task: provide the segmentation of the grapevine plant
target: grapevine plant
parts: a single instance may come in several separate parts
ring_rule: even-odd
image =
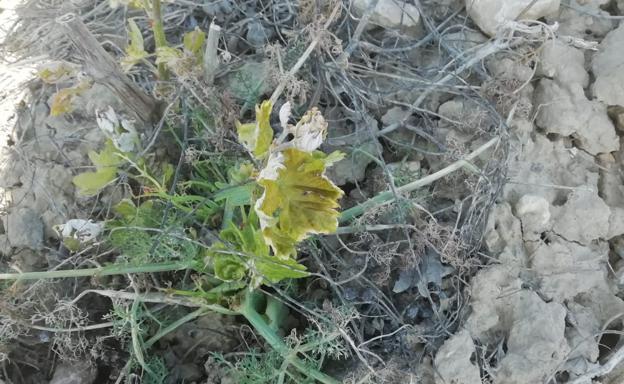
[[[162,302],[171,302],[172,298],[224,314],[243,316],[284,361],[276,375],[279,383],[287,376],[296,382],[338,383],[320,371],[321,363],[309,356],[321,343],[317,340],[294,347],[277,334],[286,310],[283,304],[263,294],[259,287],[308,276],[309,272],[297,259],[297,245],[313,234],[328,234],[336,231],[339,218],[339,200],[344,193],[326,177],[325,170],[344,156],[340,151],[327,154],[318,150],[327,135],[327,123],[317,108],[307,111],[296,124],[291,124],[291,103],[284,104],[279,111],[280,136],[276,138],[270,120],[273,107],[271,100],[255,106],[256,120],[250,123],[236,123],[238,138],[249,154],[249,160],[220,167],[209,161],[197,161],[191,164],[192,171],[189,180],[173,182],[174,167],[167,163],[156,168],[143,157],[145,151],[132,122],[117,115],[112,108],[97,112],[97,122],[107,139],[102,149],[88,153],[95,170],[77,174],[73,180],[80,194],[93,197],[118,180],[132,180],[141,185],[141,193],[114,206],[112,212],[116,217],[105,222],[77,220],[58,226],[59,235],[70,252],[81,251],[95,242],[97,237],[106,234],[106,243],[120,254],[115,263],[97,268],[11,274],[0,274],[0,280],[19,280],[194,270],[197,274],[193,290],[169,288]],[[171,47],[165,38],[160,0],[111,1],[112,6],[123,4],[143,9],[148,16],[154,39],[154,53],[147,53],[139,26],[132,18],[128,20],[129,43],[120,64],[124,72],[141,63],[153,69],[159,80],[167,80],[171,74],[183,78],[195,75],[201,68],[205,34],[199,29],[186,33],[180,47]],[[51,114],[56,116],[72,111],[72,99],[90,87],[90,79],[77,79],[73,87],[62,89],[54,96]],[[64,63],[40,71],[41,80],[51,84],[59,84],[76,76],[76,70]],[[153,372],[143,358],[143,349],[154,343],[151,339],[141,344],[133,334],[133,357],[150,377]],[[197,235],[196,222],[209,227],[222,226],[220,231],[207,246]],[[333,337],[323,342],[336,345]],[[155,66],[148,60],[155,56]]]
[[[255,288],[264,282],[276,283],[285,278],[297,278],[307,276],[304,266],[297,262],[296,245],[313,233],[334,233],[338,224],[338,201],[344,193],[323,174],[326,168],[343,157],[337,151],[329,155],[317,150],[326,136],[327,124],[317,108],[307,112],[296,125],[287,124],[290,117],[290,104],[286,103],[280,110],[280,122],[284,132],[277,140],[273,141],[273,130],[269,122],[272,106],[269,100],[256,107],[256,123],[237,124],[239,139],[262,169],[252,171],[261,196],[252,196],[241,205],[241,223],[230,223],[221,234],[222,243],[218,243],[209,249],[209,257],[214,261],[215,275],[225,281],[234,281],[247,278],[251,287]],[[292,134],[293,139],[285,143],[286,134]],[[231,253],[232,246],[239,254],[235,255]]]
[[[99,116],[99,125],[111,133],[103,151],[89,154],[97,170],[78,175],[74,180],[82,194],[93,195],[115,179],[117,173],[123,173],[146,184],[141,195],[121,201],[113,210],[116,217],[106,223],[108,243],[120,253],[122,262],[98,268],[10,274],[0,274],[0,279],[18,280],[158,272],[192,269],[198,273],[194,290],[168,289],[166,303],[177,297],[210,310],[229,315],[242,315],[284,360],[284,369],[296,371],[288,375],[325,383],[338,382],[321,372],[318,365],[306,355],[300,356],[278,335],[280,312],[285,310],[282,304],[262,293],[259,286],[276,284],[284,280],[307,277],[309,273],[297,259],[297,244],[312,235],[333,233],[338,227],[339,201],[344,193],[325,176],[325,169],[344,157],[339,151],[328,154],[318,150],[327,134],[327,122],[316,108],[309,111],[294,125],[289,123],[291,117],[290,104],[286,103],[278,112],[282,133],[276,139],[270,121],[272,102],[266,101],[256,107],[256,122],[236,125],[239,141],[250,154],[250,160],[231,168],[223,180],[214,182],[191,180],[180,182],[178,188],[168,188],[170,169],[160,179],[152,176],[143,163],[132,154],[139,146],[133,130],[119,121],[111,111]],[[219,214],[222,228],[215,240],[207,246],[199,240],[192,222],[206,223]],[[201,187],[209,197],[185,193],[191,191],[202,191]],[[93,237],[72,238],[73,250],[81,249],[75,240]],[[136,172],[125,171],[123,166],[129,164]]]

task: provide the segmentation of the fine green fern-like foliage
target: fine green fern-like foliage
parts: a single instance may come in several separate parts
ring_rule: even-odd
[[[164,361],[161,357],[153,357],[146,361],[146,373],[142,379],[142,383],[149,384],[165,384],[169,373]]]
[[[266,353],[262,353],[252,350],[239,360],[233,364],[229,364],[224,357],[218,354],[214,354],[215,360],[227,367],[228,376],[232,378],[235,383],[244,384],[272,384],[278,382],[281,366],[283,361],[279,353],[272,351]]]
[[[193,259],[198,253],[199,249],[186,232],[182,223],[177,219],[175,211],[168,213],[167,218],[163,224],[164,210],[164,204],[154,200],[149,200],[136,207],[131,200],[124,200],[115,207],[116,212],[121,218],[109,222],[107,227],[110,231],[109,240],[110,244],[133,263],[143,263],[172,260],[186,260]]]
[[[275,350],[263,352],[252,350],[233,363],[228,361],[222,355],[214,354],[216,361],[226,368],[229,377],[235,380],[234,382],[242,384],[272,384],[280,382],[287,384],[299,384],[304,383],[313,384],[317,382],[314,378],[302,374],[288,365],[284,363],[284,358]],[[343,359],[349,355],[348,349],[339,337],[337,332],[328,333],[322,330],[310,330],[300,337],[293,333],[287,339],[289,349],[293,355],[299,353],[305,356],[304,364],[311,369],[319,369],[326,358]]]

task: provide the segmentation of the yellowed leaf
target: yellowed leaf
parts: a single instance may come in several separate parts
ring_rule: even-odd
[[[73,107],[72,102],[74,97],[80,94],[92,85],[86,80],[73,87],[65,88],[61,89],[54,94],[51,105],[50,112],[50,116],[59,116],[65,113],[73,112]]]
[[[270,118],[272,107],[272,103],[269,101],[264,101],[260,106],[256,105],[256,122],[254,123],[240,124],[238,121],[236,124],[239,140],[256,158],[263,158],[267,153],[273,140],[273,130],[270,124]]]
[[[144,40],[141,32],[137,24],[133,19],[128,19],[128,35],[130,42],[126,49],[126,56],[121,61],[121,65],[124,71],[129,71],[132,67],[140,62],[148,56],[148,54],[144,48]]]
[[[196,58],[200,63],[203,56],[202,48],[205,41],[206,35],[198,26],[192,31],[186,33],[183,38],[183,45],[185,50]]]
[[[320,152],[311,153],[292,148],[283,151],[283,166],[277,169],[277,174],[275,178],[259,178],[258,182],[264,189],[264,193],[257,203],[256,208],[266,241],[272,248],[275,254],[280,257],[291,257],[295,251],[295,244],[316,233],[331,233],[336,231],[339,205],[338,200],[343,196],[343,191],[332,183],[324,174],[326,166],[326,156]]]
[[[57,83],[69,80],[71,77],[75,75],[76,69],[71,65],[67,63],[61,62],[56,62],[47,64],[40,68],[37,73],[38,77],[42,79],[45,83],[50,84],[57,84]]]

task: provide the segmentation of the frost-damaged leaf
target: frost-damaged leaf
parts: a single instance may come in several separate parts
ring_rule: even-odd
[[[276,172],[276,177],[259,178],[258,183],[265,189],[263,194],[256,204],[256,210],[260,219],[265,240],[272,248],[276,256],[283,258],[287,258],[295,253],[295,244],[303,240],[311,234],[318,233],[331,233],[336,231],[339,205],[338,200],[343,196],[343,191],[333,184],[324,174],[326,167],[327,156],[321,152],[310,153],[290,148],[282,152],[284,157],[282,165]]]
[[[119,124],[119,120],[113,108],[109,106],[109,108],[103,112],[96,110],[96,121],[99,128],[109,137],[115,132],[116,128]]]
[[[200,29],[197,26],[193,31],[186,33],[183,38],[183,44],[185,51],[186,51],[196,57],[199,63],[203,57],[202,52],[202,48],[205,41],[206,36],[204,32]]]
[[[237,121],[236,126],[240,142],[257,158],[262,158],[268,151],[273,140],[273,131],[270,125],[270,116],[272,108],[272,103],[269,101],[264,101],[260,106],[256,105],[256,123],[241,124]]]
[[[266,179],[275,180],[279,177],[279,173],[278,173],[280,169],[284,168],[283,161],[284,163],[284,156],[281,151],[280,152],[272,153],[269,157],[265,166],[260,172],[258,176],[259,179]]]
[[[103,112],[96,110],[96,121],[99,127],[113,143],[115,147],[124,153],[129,153],[134,151],[140,144],[139,136],[135,128],[133,123],[129,120],[123,118],[120,120],[111,106],[107,110]]]
[[[83,246],[95,240],[104,229],[104,222],[93,222],[92,220],[72,219],[63,224],[57,225],[54,228],[62,239],[67,248],[71,251],[78,251]]]
[[[92,220],[76,219],[70,219],[64,224],[59,225],[57,228],[63,237],[73,237],[78,239],[82,243],[90,242],[97,238],[104,228],[104,222],[93,222]]]
[[[327,130],[328,124],[320,112],[317,108],[313,108],[312,110],[308,111],[294,127],[290,126],[290,130],[294,137],[291,142],[294,147],[302,151],[309,152],[317,150],[323,142],[327,134]]]
[[[73,111],[72,101],[75,96],[79,95],[84,91],[90,87],[90,83],[87,81],[83,81],[76,85],[77,86],[61,89],[54,94],[51,105],[50,110],[50,116],[59,116],[65,113]]]
[[[286,260],[296,257],[297,253],[296,247],[297,241],[287,234],[276,227],[277,220],[271,217],[270,220],[262,221],[267,225],[262,232],[266,240],[270,245],[273,250],[274,255],[275,255],[281,259]]]
[[[279,114],[280,123],[281,127],[285,130],[288,130],[289,128],[288,122],[291,116],[291,105],[289,101],[285,102],[280,109]]]
[[[121,66],[125,72],[129,71],[134,65],[138,64],[141,60],[145,59],[148,55],[144,48],[144,40],[141,32],[137,24],[133,19],[129,19],[128,22],[129,29],[128,30],[128,35],[131,43],[126,48],[126,56],[121,61]]]
[[[76,93],[73,88],[66,88],[58,91],[53,97],[50,112],[50,116],[59,116],[65,113],[70,113],[73,109],[71,102]]]

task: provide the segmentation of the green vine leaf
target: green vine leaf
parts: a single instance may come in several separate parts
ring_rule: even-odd
[[[254,123],[241,124],[240,122],[236,122],[236,126],[239,140],[245,147],[250,152],[258,159],[265,157],[273,140],[273,130],[270,124],[270,117],[272,109],[272,103],[269,101],[264,101],[260,106],[256,106],[256,122]]]
[[[98,169],[117,167],[123,163],[123,160],[118,156],[119,152],[112,142],[111,140],[107,140],[103,149],[99,153],[91,150],[88,154],[89,157],[94,166]]]
[[[202,48],[206,38],[206,34],[200,29],[197,27],[192,31],[186,33],[183,38],[183,42],[184,50],[195,57],[197,61],[197,63],[201,63],[203,58],[202,52]]]
[[[90,151],[88,155],[91,161],[96,168],[96,172],[85,172],[77,175],[73,178],[73,182],[78,189],[80,194],[86,196],[92,196],[97,194],[103,188],[116,179],[118,167],[124,162],[119,156],[119,151],[115,147],[111,140],[107,140],[104,147],[101,152]]]
[[[236,167],[231,167],[227,172],[229,183],[235,185],[239,185],[245,183],[250,180],[252,176],[255,171],[254,165],[250,162],[244,162]]]
[[[232,282],[224,282],[209,290],[204,293],[209,297],[214,297],[214,301],[215,301],[222,297],[232,295],[246,287],[246,283],[242,281],[234,281]]]
[[[271,283],[275,284],[282,280],[292,278],[301,278],[309,276],[309,274],[306,270],[306,267],[300,264],[294,259],[278,259],[275,257],[266,256],[256,258],[255,262],[255,266],[259,275]]]
[[[129,71],[132,67],[140,62],[148,56],[148,54],[145,50],[144,45],[144,40],[141,32],[137,24],[133,19],[129,19],[128,24],[129,28],[128,32],[128,36],[130,40],[130,44],[126,48],[126,56],[121,61],[121,66],[125,72]]]
[[[126,198],[122,200],[117,204],[113,207],[113,211],[124,219],[129,220],[137,214],[137,208],[132,200]]]
[[[321,152],[305,152],[291,147],[269,159],[267,166],[260,174],[258,182],[264,189],[263,195],[256,203],[255,209],[259,217],[265,240],[272,248],[276,256],[286,259],[296,254],[295,245],[306,238],[311,234],[335,232],[338,224],[339,206],[338,200],[342,197],[343,191],[332,183],[324,174],[325,168],[340,156],[333,154],[328,156]]]
[[[185,78],[191,76],[201,69],[201,65],[203,61],[203,55],[202,48],[206,38],[205,33],[198,28],[185,34],[183,38],[183,47],[180,49],[167,46],[159,46],[156,50],[156,65],[165,65],[179,77]]]
[[[93,172],[85,172],[75,176],[72,181],[77,188],[80,194],[84,196],[93,196],[110,183],[116,179],[117,168],[108,168]]]
[[[166,46],[156,48],[156,64],[164,64],[171,68],[176,68],[179,62],[183,58],[183,54],[181,50]]]
[[[220,232],[220,237],[225,241],[236,246],[239,251],[249,255],[260,256],[269,255],[269,248],[265,243],[259,229],[247,222],[240,228],[239,228],[231,222],[227,228]]]
[[[240,256],[227,253],[226,247],[224,244],[220,244],[210,252],[213,259],[215,276],[221,280],[228,282],[239,281],[243,279],[247,274],[248,269],[245,263],[242,261]]]
[[[288,278],[301,278],[309,275],[304,266],[298,263],[293,259],[283,259],[271,255],[269,248],[259,227],[253,209],[241,228],[231,223],[220,234],[220,238],[225,242],[216,244],[210,248],[207,254],[212,261],[216,277],[226,282],[239,281],[245,276],[249,276],[250,282],[250,287],[255,288],[264,283],[275,283]]]

